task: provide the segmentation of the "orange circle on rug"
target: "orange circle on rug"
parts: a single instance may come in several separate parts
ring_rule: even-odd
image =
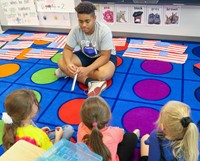
[[[51,43],[49,41],[41,40],[35,40],[34,43],[36,45],[45,45]]]
[[[20,66],[17,64],[3,64],[5,65],[0,65],[0,72],[1,70],[0,74],[0,78],[1,78],[13,75],[14,74],[20,69]]]
[[[16,59],[21,60],[25,60],[29,58],[25,57],[25,55],[31,50],[33,49],[31,48],[26,48],[28,49],[24,49],[22,53],[17,56]]]
[[[58,112],[58,115],[62,121],[68,124],[79,124],[81,121],[80,116],[80,112],[81,106],[83,102],[86,99],[80,98],[76,99],[74,99],[67,102],[63,104],[60,108]]]

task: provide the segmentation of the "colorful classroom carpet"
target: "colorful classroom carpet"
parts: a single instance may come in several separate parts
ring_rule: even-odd
[[[177,100],[187,103],[192,109],[192,119],[196,124],[200,119],[200,71],[198,63],[200,63],[200,43],[188,42],[166,41],[162,40],[163,42],[187,46],[185,53],[189,56],[181,63],[173,63],[169,61],[162,61],[145,58],[131,58],[123,56],[131,39],[127,37],[125,46],[117,47],[117,69],[112,79],[107,82],[108,88],[100,95],[109,103],[112,113],[112,119],[110,124],[121,127],[130,132],[137,128],[141,130],[141,136],[152,131],[155,128],[154,123],[158,117],[160,108],[169,100]],[[82,103],[87,96],[85,91],[86,87],[82,84],[76,83],[75,90],[71,93],[71,88],[73,80],[69,78],[65,79],[64,78],[58,79],[54,76],[54,72],[57,67],[57,62],[61,55],[62,48],[57,48],[55,43],[51,45],[47,38],[41,41],[34,41],[32,45],[23,50],[22,53],[11,60],[0,59],[0,113],[5,112],[3,105],[4,100],[7,95],[14,90],[22,88],[26,88],[34,90],[41,106],[41,109],[37,116],[34,120],[39,127],[46,126],[53,128],[58,125],[69,124],[73,126],[75,130],[73,138],[76,141],[77,128],[80,121],[79,112]],[[54,56],[49,59],[37,58],[27,58],[23,56],[33,49],[40,49],[33,52],[40,52],[44,49],[48,49],[49,44],[52,50],[58,50]],[[28,31],[8,30],[4,34],[22,34]],[[135,151],[135,156],[133,161],[137,161],[139,154],[139,141],[138,147]],[[55,35],[47,37],[53,40],[56,36]],[[167,52],[162,53],[165,57]],[[43,56],[41,52],[39,56]]]

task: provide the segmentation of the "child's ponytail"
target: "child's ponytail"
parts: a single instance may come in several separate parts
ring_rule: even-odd
[[[199,135],[197,126],[194,123],[190,122],[186,130],[185,134],[183,138],[183,144],[185,160],[190,161],[198,161],[198,157],[199,153],[198,148],[198,143]]]
[[[105,144],[104,145],[102,138],[103,140],[103,136],[101,132],[99,131],[98,126],[93,126],[91,134],[89,137],[88,142],[89,145],[94,152],[100,155],[104,158],[104,161],[106,161],[111,160],[111,154],[109,150]],[[97,124],[95,121],[93,124]]]
[[[16,141],[15,139],[16,135],[16,131],[17,127],[12,123],[13,124],[4,124],[4,131],[2,139],[3,144],[2,144],[4,148],[5,151],[9,149]]]

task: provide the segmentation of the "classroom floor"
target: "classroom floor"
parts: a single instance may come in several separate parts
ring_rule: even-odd
[[[141,130],[141,136],[146,133],[150,133],[154,128],[154,123],[158,117],[160,108],[169,100],[178,100],[187,103],[192,108],[192,119],[196,124],[200,119],[200,69],[194,67],[195,64],[200,63],[200,43],[187,42],[167,41],[171,43],[180,44],[188,46],[186,52],[188,56],[186,63],[182,64],[173,63],[153,60],[146,60],[134,58],[128,58],[122,56],[126,48],[130,38],[127,38],[126,46],[117,48],[117,68],[113,78],[107,82],[108,88],[100,95],[109,103],[112,113],[112,118],[111,123],[112,125],[121,127],[130,132],[137,128]],[[0,113],[4,112],[3,102],[6,96],[7,95],[14,90],[21,88],[26,88],[34,90],[40,103],[41,109],[37,116],[34,120],[39,127],[46,126],[53,128],[58,125],[69,124],[73,126],[75,130],[73,138],[76,141],[76,134],[78,125],[80,121],[79,113],[81,104],[87,96],[86,93],[86,87],[82,84],[76,83],[74,92],[70,92],[73,79],[65,78],[58,79],[54,76],[54,72],[57,67],[57,62],[60,57],[62,49],[58,49],[58,53],[50,59],[36,59],[32,58],[26,59],[19,57],[13,60],[6,60],[0,59]],[[31,48],[37,48],[42,49],[46,48],[49,43],[43,43],[35,41]],[[9,30],[4,33],[19,33],[21,34],[26,31]],[[138,147],[135,151],[135,159],[132,161],[137,161],[139,154],[139,142]]]

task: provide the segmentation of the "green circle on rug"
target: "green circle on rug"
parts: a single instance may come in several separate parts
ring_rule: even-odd
[[[41,94],[39,92],[35,90],[33,90],[34,93],[38,102],[40,102],[41,98]]]
[[[0,145],[2,145],[2,141],[3,133],[4,123],[1,119],[0,122]]]
[[[58,63],[59,59],[62,57],[62,53],[60,52],[58,53],[51,58],[51,61],[55,63]]]
[[[54,76],[54,71],[55,73],[56,68],[45,68],[47,69],[43,69],[36,72],[32,75],[31,79],[34,83],[39,84],[48,84],[56,81],[58,78]]]

